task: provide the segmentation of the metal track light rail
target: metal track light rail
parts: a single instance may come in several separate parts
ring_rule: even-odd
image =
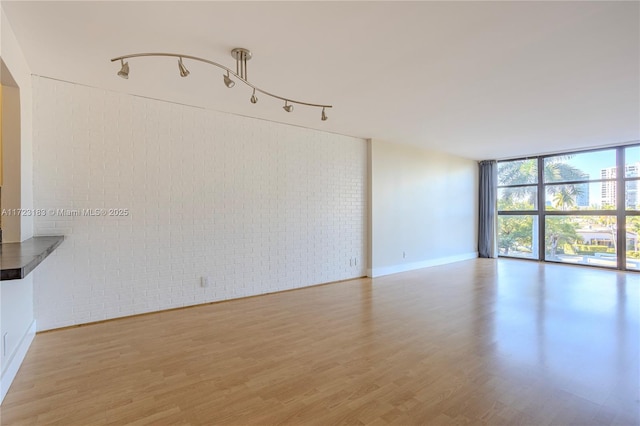
[[[251,103],[255,104],[258,100],[255,92],[259,92],[270,97],[284,101],[283,109],[288,112],[293,111],[293,104],[303,105],[311,107],[322,108],[321,117],[321,121],[327,121],[327,116],[325,110],[327,108],[332,108],[332,105],[321,104],[305,102],[279,96],[261,89],[248,81],[247,66],[247,61],[252,58],[252,54],[250,50],[242,48],[234,48],[231,52],[232,57],[236,60],[236,72],[216,62],[190,55],[171,53],[158,52],[154,53],[138,53],[119,56],[112,59],[110,62],[121,61],[121,68],[116,75],[128,80],[130,70],[129,63],[124,61],[127,59],[141,57],[173,57],[178,58],[178,68],[181,77],[187,77],[190,73],[184,64],[182,60],[187,59],[204,63],[215,66],[226,72],[223,76],[224,82],[228,88],[232,88],[235,84],[231,75],[254,90],[250,99]]]

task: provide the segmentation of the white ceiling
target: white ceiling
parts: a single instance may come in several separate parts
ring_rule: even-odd
[[[149,2],[14,2],[5,0],[1,3],[34,74],[118,91],[355,136],[413,144],[474,159],[502,158],[623,143],[640,140],[640,2]],[[248,64],[249,80],[268,91],[293,99],[334,105],[326,122],[320,121],[320,110],[299,106],[288,115],[280,102],[262,96],[256,105],[249,103],[250,89],[238,83],[232,90],[223,86],[221,69],[184,60],[192,75],[181,80],[174,58],[142,58],[129,60],[131,71],[129,81],[116,77],[119,66],[108,59],[127,53],[165,51],[204,57],[232,68],[236,64],[228,52],[234,47],[249,47],[255,56]]]

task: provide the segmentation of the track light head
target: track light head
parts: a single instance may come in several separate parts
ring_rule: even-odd
[[[289,101],[285,101],[285,106],[284,104],[283,109],[287,112],[292,112],[293,110],[293,105],[288,105],[287,102]]]
[[[182,77],[187,77],[190,73],[190,71],[184,66],[181,56],[178,61],[178,66],[181,78]]]
[[[116,74],[119,76],[124,79],[128,79],[129,75],[129,67],[128,62],[124,62],[124,60],[121,60],[121,70]]]
[[[328,118],[325,112],[325,108],[324,107],[322,108],[321,119],[322,121],[326,121]]]
[[[225,84],[228,88],[232,88],[235,84],[235,83],[229,76],[229,74],[228,71],[226,75],[223,75]]]
[[[256,90],[254,88],[253,93],[250,99],[251,103],[256,104],[258,101],[258,99],[255,94]]]

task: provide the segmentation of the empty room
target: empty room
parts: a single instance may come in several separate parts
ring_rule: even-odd
[[[213,2],[203,1],[2,1],[0,5],[0,425],[441,425],[640,425],[640,1]]]

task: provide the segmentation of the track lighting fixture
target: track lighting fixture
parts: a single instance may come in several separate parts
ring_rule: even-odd
[[[322,108],[321,121],[327,121],[326,108],[332,108],[332,105],[317,104],[299,101],[273,94],[261,89],[248,81],[247,66],[247,61],[252,58],[252,54],[250,50],[242,48],[234,48],[231,52],[232,57],[236,60],[236,73],[225,66],[209,60],[189,55],[169,53],[140,53],[125,55],[111,59],[112,62],[117,61],[121,61],[121,68],[117,75],[128,80],[129,72],[129,64],[123,60],[130,58],[145,57],[149,56],[154,57],[171,57],[178,58],[178,66],[181,77],[187,77],[190,73],[183,63],[183,58],[201,62],[218,67],[226,72],[223,76],[225,85],[229,88],[234,87],[235,82],[231,77],[231,75],[254,90],[250,99],[251,103],[256,104],[258,100],[256,91],[268,96],[285,102],[283,109],[288,112],[293,111],[293,104],[303,105],[310,107]]]
[[[181,77],[186,77],[190,74],[189,70],[184,66],[181,56],[178,61],[178,65]]]
[[[124,59],[121,59],[121,68],[117,75],[124,79],[128,79],[129,75],[129,67],[128,62],[124,62]]]
[[[230,88],[234,87],[235,83],[229,76],[229,72],[228,70],[226,75],[223,75],[224,79],[224,82],[227,87]]]

